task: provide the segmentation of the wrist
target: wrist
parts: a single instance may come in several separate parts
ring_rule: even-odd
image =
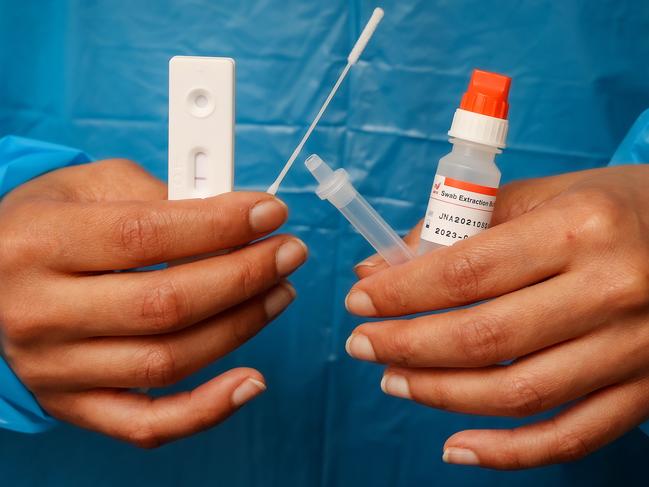
[[[0,137],[0,199],[13,189],[43,174],[63,167],[86,163],[92,159],[80,150],[54,144],[13,136]],[[58,422],[50,417],[40,406],[32,394],[24,386],[6,362],[0,356],[0,428],[27,433],[38,433],[50,428]]]

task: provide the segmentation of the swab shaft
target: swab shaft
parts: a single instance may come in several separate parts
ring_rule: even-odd
[[[315,128],[345,78],[351,67],[351,64],[347,64],[312,123],[298,145],[295,149],[274,183],[268,188],[267,193],[275,195],[282,181],[303,148],[306,142]]]
[[[352,49],[348,57],[348,62],[312,123],[298,145],[295,149],[278,176],[271,186],[267,189],[267,193],[275,196],[281,183],[301,151],[313,131],[329,105],[352,66],[356,63],[383,17],[384,11],[380,8],[376,8]]]

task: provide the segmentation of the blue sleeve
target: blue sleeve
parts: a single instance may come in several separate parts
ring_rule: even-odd
[[[614,154],[609,165],[636,164],[649,163],[649,108],[641,114],[628,133]],[[649,436],[649,420],[639,427]]]
[[[609,165],[614,166],[614,165],[633,164],[649,163],[649,108],[640,115],[627,134],[611,159]]]
[[[81,151],[58,145],[12,136],[0,138],[0,198],[16,187],[42,174],[62,167],[90,162],[90,158]],[[27,433],[35,433],[47,430],[57,423],[50,417],[39,405],[33,396],[22,384],[5,361],[0,356],[0,428]]]

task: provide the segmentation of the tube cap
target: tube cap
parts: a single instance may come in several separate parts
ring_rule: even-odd
[[[506,76],[476,69],[473,73],[467,91],[463,96],[460,107],[455,113],[451,128],[448,133],[452,137],[490,146],[500,148],[504,148],[508,127],[507,117],[508,109],[508,95],[512,79]]]
[[[467,91],[464,94],[460,105],[460,109],[492,117],[503,119],[507,119],[508,107],[508,96],[511,83],[511,78],[500,74],[475,69],[472,74]]]

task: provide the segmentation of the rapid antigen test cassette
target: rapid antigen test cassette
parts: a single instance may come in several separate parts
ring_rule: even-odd
[[[175,56],[169,61],[169,135],[168,143],[169,173],[168,196],[170,200],[204,198],[232,191],[234,174],[235,75],[234,59],[213,57]]]

